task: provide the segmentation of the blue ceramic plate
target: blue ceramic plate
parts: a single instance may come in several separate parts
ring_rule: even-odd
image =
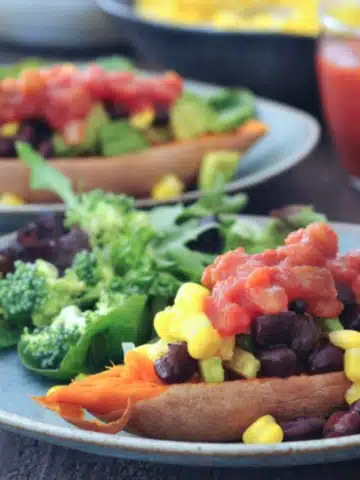
[[[257,105],[259,116],[270,128],[270,133],[256,144],[243,158],[239,165],[235,180],[227,185],[227,193],[238,191],[263,182],[289,169],[300,162],[313,150],[319,139],[320,129],[318,122],[310,115],[294,108],[275,102],[258,98]],[[0,214],[5,215],[13,222],[14,229],[18,228],[15,216],[29,216],[29,214],[38,214],[42,211],[51,209],[59,211],[63,210],[63,205],[47,205],[30,204],[19,207],[8,207],[0,206]],[[195,82],[187,82],[186,87],[190,90],[205,94],[215,91],[219,88]],[[199,190],[186,193],[173,201],[192,201],[200,197]],[[157,203],[150,199],[142,199],[137,202],[138,206],[151,206]]]
[[[49,383],[29,373],[22,368],[15,352],[7,352],[0,355],[0,427],[21,434],[60,445],[96,454],[122,458],[178,464],[204,466],[271,466],[308,464],[339,461],[360,457],[360,435],[336,439],[296,442],[264,446],[245,445],[238,443],[196,443],[152,440],[124,433],[114,436],[82,431],[70,426],[60,419],[55,414],[40,407],[30,399],[30,395],[43,395],[49,387]],[[360,246],[360,226],[344,224],[333,224],[340,237],[340,246],[342,253]],[[264,221],[256,216],[253,220]]]

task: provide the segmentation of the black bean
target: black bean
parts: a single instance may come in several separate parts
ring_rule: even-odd
[[[291,302],[289,306],[289,310],[293,311],[297,314],[302,315],[306,313],[308,306],[306,301],[301,299],[295,299],[295,300]]]
[[[262,315],[255,318],[252,324],[252,333],[253,341],[258,345],[262,347],[289,346],[291,342],[293,333],[292,332],[294,323],[300,319],[296,313],[290,311],[288,312],[283,312],[276,315]]]
[[[325,424],[323,433],[325,438],[332,438],[339,437],[356,434],[360,432],[360,415],[356,411],[352,410],[347,412],[338,412],[332,415]]]
[[[45,139],[40,142],[37,148],[38,151],[43,157],[48,158],[52,157],[54,152],[53,148],[53,144],[51,139]]]
[[[0,137],[0,157],[15,157],[16,155],[13,138],[10,138]]]
[[[354,294],[351,288],[347,284],[340,282],[336,282],[337,296],[339,301],[345,305],[357,304],[356,303],[356,299]]]
[[[358,400],[352,404],[351,405],[349,409],[349,411],[354,411],[360,415],[360,400]]]
[[[156,112],[156,114],[154,122],[154,126],[159,127],[165,127],[169,125],[170,119],[169,113],[169,109],[162,109],[158,108]]]
[[[334,372],[343,370],[343,351],[339,348],[331,344],[327,344],[318,348],[310,355],[308,363],[310,373],[315,374]]]
[[[35,129],[32,125],[28,123],[25,123],[20,126],[19,132],[15,135],[15,140],[18,141],[22,141],[30,144],[34,146],[36,142],[36,134]]]
[[[105,108],[107,112],[112,119],[119,119],[126,118],[129,116],[127,111],[126,111],[122,105],[112,102],[106,102],[105,104]]]
[[[358,305],[354,304],[355,305],[345,305],[343,312],[342,312],[339,317],[341,321],[341,322],[346,329],[357,330],[355,331],[360,331],[360,308]]]
[[[296,354],[290,349],[286,347],[278,347],[272,349],[263,351],[260,355],[259,359],[261,363],[261,376],[266,377],[278,377],[285,378],[294,375],[297,369],[297,361]]]
[[[303,316],[294,322],[292,333],[293,337],[292,338],[291,347],[295,352],[300,359],[307,359],[311,351],[315,348],[319,341],[321,336],[321,332],[320,329],[313,318],[309,316]]]
[[[186,343],[174,343],[169,345],[169,350],[166,355],[155,361],[155,370],[157,374],[165,383],[170,384],[183,383],[188,380],[197,372],[198,362],[189,355]]]
[[[317,417],[305,417],[303,418],[299,418],[295,420],[281,423],[280,424],[284,433],[284,441],[295,441],[312,439],[321,438],[323,430],[325,424],[325,420],[321,418]]]

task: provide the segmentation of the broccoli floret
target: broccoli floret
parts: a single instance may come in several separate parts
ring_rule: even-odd
[[[95,253],[84,250],[84,251],[78,253],[75,258],[72,267],[72,269],[80,280],[84,282],[88,286],[92,287],[99,283],[101,279],[101,270]]]
[[[23,326],[30,325],[32,314],[41,302],[48,289],[47,284],[47,279],[42,268],[38,269],[37,264],[30,264],[17,261],[15,264],[15,269],[14,273],[10,273],[4,278],[0,279],[0,305],[10,323],[19,327]]]
[[[10,273],[4,278],[0,280],[0,307],[4,312],[10,324],[19,327],[30,326],[32,321],[35,326],[42,326],[50,324],[63,307],[72,303],[85,289],[85,284],[77,278],[76,274],[70,270],[64,277],[58,278],[58,271],[54,266],[42,260],[37,260],[34,264],[26,263],[20,261],[16,262],[14,273]]]
[[[72,270],[68,270],[63,277],[59,278],[55,281],[51,282],[47,282],[47,287],[43,294],[40,301],[36,306],[32,314],[32,321],[35,326],[38,327],[49,325],[64,306],[70,305],[85,291],[86,287],[85,283],[80,280]]]
[[[107,193],[101,190],[97,189],[79,196],[74,206],[67,211],[66,218],[66,226],[72,226],[77,225],[84,229],[88,233],[93,246],[103,242],[103,234],[110,235],[118,233],[122,229],[124,221],[124,215],[134,209],[134,200],[124,195],[118,195],[111,193]]]
[[[86,315],[81,312],[76,306],[67,306],[61,310],[60,314],[55,319],[51,325],[43,328],[38,328],[31,332],[26,327],[21,338],[20,343],[23,357],[27,359],[27,362],[36,368],[43,369],[57,369],[71,347],[77,344],[84,332],[87,324]]]

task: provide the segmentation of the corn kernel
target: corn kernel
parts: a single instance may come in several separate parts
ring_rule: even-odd
[[[10,193],[5,193],[0,196],[0,205],[9,206],[20,206],[24,204],[24,202],[21,198],[14,194]]]
[[[234,355],[235,343],[235,336],[230,336],[232,337],[227,337],[223,338],[221,347],[219,353],[220,358],[225,361],[228,361],[232,359]]]
[[[353,330],[341,330],[337,331],[329,333],[329,339],[332,344],[346,350],[354,348],[360,348],[360,332]]]
[[[154,362],[168,353],[168,343],[162,339],[154,343],[142,345],[140,346],[135,348],[134,351],[137,351],[144,354],[145,355],[151,360]]]
[[[220,348],[222,343],[222,339],[218,332],[211,326],[199,327],[196,332],[188,338],[188,351],[191,357],[195,359],[207,359],[216,355]]]
[[[243,435],[242,439],[245,444],[269,444],[278,443],[282,442],[284,435],[282,428],[278,425],[273,417],[269,415],[261,417],[246,429]]]
[[[345,397],[346,402],[350,405],[360,399],[360,383],[354,383],[347,391]]]
[[[3,124],[0,128],[0,135],[3,137],[11,137],[15,136],[18,132],[19,130],[20,124],[16,122],[10,122]]]
[[[360,382],[360,348],[351,348],[348,350],[346,350],[344,357],[344,370],[347,378],[353,382]]]
[[[183,191],[185,187],[183,183],[177,176],[173,174],[169,174],[160,179],[154,186],[152,190],[152,194],[151,195],[154,200],[163,201],[178,197]]]
[[[173,323],[175,319],[175,311],[171,306],[162,311],[157,313],[154,319],[154,328],[158,336],[163,339],[171,339],[172,337],[170,333],[173,329]]]
[[[235,348],[233,358],[229,361],[224,364],[231,370],[246,378],[256,378],[261,366],[260,362],[254,355],[247,351],[240,348]]]
[[[48,396],[54,393],[58,390],[64,387],[60,385],[57,385],[52,387],[47,391],[47,396]]]
[[[200,313],[204,311],[204,299],[210,295],[210,291],[201,285],[194,283],[189,282],[182,285],[179,290],[175,298],[174,305],[176,308],[181,310],[185,313],[193,314]]]
[[[130,117],[130,124],[135,128],[140,130],[144,130],[151,126],[153,122],[155,117],[155,113],[153,108],[149,108],[135,114]]]

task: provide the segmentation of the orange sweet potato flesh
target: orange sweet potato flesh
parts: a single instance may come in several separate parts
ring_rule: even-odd
[[[240,440],[245,429],[258,418],[267,414],[273,415],[278,421],[285,421],[304,416],[325,416],[344,403],[344,397],[350,383],[342,372],[310,376],[296,376],[285,379],[278,378],[237,381],[218,384],[189,384],[171,387],[155,398],[137,403],[126,428],[128,431],[152,438],[189,441],[227,441]]]

